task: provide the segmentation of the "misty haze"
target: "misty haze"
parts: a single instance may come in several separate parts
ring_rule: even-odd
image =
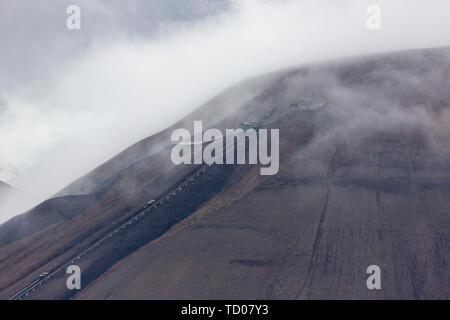
[[[44,0],[39,5],[23,0],[0,2],[0,260],[0,299],[28,300],[91,299],[273,300],[312,299],[449,299],[450,174],[450,2],[446,0],[414,1],[302,0],[111,0]],[[228,133],[235,132],[247,135],[241,139]],[[188,313],[200,312],[189,305]]]

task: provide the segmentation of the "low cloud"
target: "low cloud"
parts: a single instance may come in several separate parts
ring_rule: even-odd
[[[53,41],[64,43],[64,48],[72,48],[69,38],[75,32],[83,45],[65,58],[65,52],[41,59],[46,68],[33,68],[42,62],[34,57],[29,67],[34,70],[28,81],[21,73],[20,80],[14,81],[14,68],[8,69],[12,84],[0,90],[0,180],[5,180],[35,195],[41,201],[133,143],[169,126],[224,89],[246,78],[296,65],[355,55],[415,48],[449,46],[450,2],[444,0],[418,1],[378,1],[382,14],[382,28],[376,32],[366,29],[366,9],[372,2],[355,0],[335,1],[275,1],[247,0],[232,2],[227,10],[211,11],[193,19],[163,20],[158,24],[148,24],[122,29],[116,33],[107,28],[95,28],[95,38],[89,30],[90,19],[82,20],[82,31],[59,31]],[[87,5],[81,10],[84,17],[95,11],[113,29],[114,13],[103,3],[94,10]],[[142,18],[142,2],[136,2],[135,9],[127,12],[127,17]],[[2,211],[1,217],[10,216],[18,212]],[[19,66],[21,60],[10,59]],[[11,18],[9,24],[19,23]]]

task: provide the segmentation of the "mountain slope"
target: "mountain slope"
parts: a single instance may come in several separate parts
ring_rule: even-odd
[[[79,212],[5,245],[0,253],[0,297],[8,298],[44,271],[55,270],[134,215],[151,199],[156,199],[173,185],[178,191],[166,193],[163,203],[113,236],[106,239],[76,262],[83,271],[83,289],[77,293],[66,289],[64,268],[26,297],[34,299],[62,298],[95,299],[167,298],[218,299],[398,298],[405,299],[450,298],[448,283],[450,180],[450,131],[450,49],[433,49],[357,58],[288,70],[249,81],[214,99],[191,116],[163,132],[137,144],[64,190],[59,196],[74,194],[94,197],[92,202]],[[241,122],[265,118],[264,127],[280,129],[280,172],[273,176],[260,176],[258,165],[224,166],[219,165],[206,168],[193,180],[185,178],[200,167],[193,165],[174,166],[170,160],[170,133],[177,127],[192,128],[192,120],[203,120],[206,125],[221,129],[238,127]],[[382,271],[382,290],[368,290],[366,268],[370,265],[379,265]],[[324,108],[313,109],[301,106],[310,99],[317,105],[327,104]],[[180,180],[187,183],[178,190]]]

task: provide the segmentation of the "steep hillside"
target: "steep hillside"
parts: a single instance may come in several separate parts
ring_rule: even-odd
[[[0,239],[6,239],[0,252],[0,298],[8,298],[44,272],[50,271],[51,276],[22,298],[41,299],[68,298],[83,299],[180,298],[203,299],[307,299],[376,298],[406,299],[450,298],[448,282],[450,182],[450,49],[432,49],[357,58],[292,69],[248,81],[212,100],[189,117],[163,132],[138,143],[62,191],[58,197],[30,211],[20,224],[47,218],[30,232],[17,238],[0,226]],[[170,160],[170,134],[175,127],[192,128],[192,120],[204,120],[204,127],[236,128],[244,121],[260,119],[264,128],[280,129],[280,172],[272,176],[260,176],[259,165],[174,165]],[[79,292],[66,289],[65,263],[79,264],[83,273],[83,288]],[[367,290],[366,267],[377,264],[382,269],[382,290]],[[157,200],[158,207],[143,209],[151,198]],[[74,194],[81,198],[58,202]]]

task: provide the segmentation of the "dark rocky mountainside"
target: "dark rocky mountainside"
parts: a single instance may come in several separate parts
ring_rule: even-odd
[[[38,299],[72,298],[79,299],[309,299],[313,298],[330,299],[357,298],[362,299],[449,299],[450,173],[450,48],[411,51],[357,58],[295,68],[249,80],[227,91],[172,127],[134,145],[36,208],[0,227],[0,298],[8,298],[44,272],[50,271],[53,276],[23,298]],[[237,128],[241,122],[264,118],[263,127],[280,129],[280,172],[272,176],[261,176],[259,165],[215,165],[207,168],[197,165],[174,165],[170,160],[170,135],[174,128],[192,128],[193,120],[203,120],[204,127]],[[81,267],[84,287],[79,291],[67,290],[64,264],[71,261]],[[103,238],[138,212],[151,199],[159,200],[161,194],[166,195],[162,204],[110,236]],[[382,290],[368,290],[366,285],[368,265],[379,265],[382,271]]]

